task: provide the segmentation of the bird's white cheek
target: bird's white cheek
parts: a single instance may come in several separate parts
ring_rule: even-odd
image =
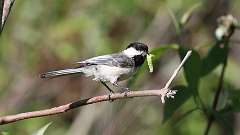
[[[137,55],[141,55],[142,53],[142,51],[139,51],[133,48],[129,48],[123,51],[123,53],[129,57],[132,57]]]

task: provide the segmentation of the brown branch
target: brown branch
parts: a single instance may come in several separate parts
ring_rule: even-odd
[[[0,124],[5,124],[21,120],[26,119],[44,116],[53,115],[66,112],[69,110],[82,106],[95,103],[106,101],[110,101],[109,99],[109,95],[100,95],[102,96],[98,96],[81,100],[67,104],[60,106],[48,109],[37,111],[22,113],[14,115],[12,115],[0,117]],[[132,91],[128,92],[125,96],[125,93],[120,93],[112,94],[110,99],[112,100],[128,98],[136,97],[151,96],[160,96],[164,92],[160,90],[145,90],[143,91]]]
[[[21,113],[20,114],[4,116],[0,117],[0,125],[11,123],[21,120],[33,118],[37,117],[41,117],[45,116],[54,115],[66,112],[72,109],[78,108],[78,107],[96,103],[100,102],[109,101],[120,99],[123,99],[137,97],[157,96],[161,97],[162,103],[166,102],[164,101],[165,97],[169,98],[169,97],[173,98],[177,91],[173,91],[169,89],[169,87],[171,83],[178,73],[183,65],[189,57],[191,55],[191,51],[188,51],[186,55],[180,64],[175,70],[171,77],[166,84],[165,87],[159,90],[151,90],[135,91],[131,91],[124,93],[115,93],[110,95],[110,98],[108,94],[106,95],[97,96],[80,100],[75,102],[70,103],[60,106],[48,109],[37,111]]]
[[[4,0],[0,0],[0,18],[1,26],[0,24],[1,27],[0,28],[2,28],[2,18],[4,6]]]
[[[0,11],[1,15],[1,22],[0,20],[1,24],[0,33],[1,34],[5,25],[7,19],[10,13],[12,7],[15,1],[16,0],[2,0],[2,7],[0,7],[1,13]]]

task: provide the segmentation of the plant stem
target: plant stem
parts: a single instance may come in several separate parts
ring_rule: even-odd
[[[227,64],[228,50],[227,46],[228,48],[227,41],[224,46],[226,47],[227,51],[225,59],[223,63],[223,64],[220,76],[218,85],[217,90],[215,94],[214,99],[212,106],[212,110],[215,111],[216,111],[218,102],[220,97],[221,92],[222,92],[224,77],[225,72]],[[214,120],[214,116],[215,115],[211,114],[210,115],[208,118],[208,122],[205,130],[204,135],[208,135],[209,132],[211,127]]]

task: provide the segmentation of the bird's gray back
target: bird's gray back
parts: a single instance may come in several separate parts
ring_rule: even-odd
[[[88,66],[93,65],[105,65],[109,66],[122,67],[129,68],[134,67],[134,60],[133,60],[125,55],[122,54],[124,53],[117,53],[109,55],[105,55],[94,57],[80,62],[76,62],[83,65],[90,65]]]

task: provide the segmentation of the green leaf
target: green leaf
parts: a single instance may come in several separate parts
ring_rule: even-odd
[[[184,13],[180,21],[180,24],[183,26],[189,21],[193,13],[193,11],[201,6],[201,3],[197,3],[195,4],[189,9]]]
[[[178,90],[176,95],[175,95],[174,99],[170,99],[166,100],[166,102],[164,106],[164,111],[163,116],[164,114],[163,120],[162,122],[164,123],[169,120],[177,109],[187,101],[191,96],[192,95],[190,90],[185,86],[177,86],[171,89],[176,90]]]
[[[51,122],[47,124],[34,133],[31,135],[44,135],[44,134],[47,129],[52,123],[53,122]]]
[[[188,116],[194,112],[200,109],[197,107],[194,108],[189,110],[182,114],[177,121],[177,123],[181,122],[183,120]]]
[[[208,54],[205,58],[203,58],[202,62],[203,68],[202,66],[201,76],[204,76],[208,74],[212,71],[219,65],[223,63],[226,59],[228,54],[228,45],[224,45],[217,42],[211,49]]]
[[[235,25],[236,29],[240,29],[240,22],[239,22]]]
[[[167,50],[172,49],[177,49],[179,48],[177,44],[171,44],[167,45],[161,45],[161,47],[155,48],[149,53],[155,55],[152,58],[153,63],[157,63],[155,62],[161,58],[161,57]],[[147,68],[148,68],[146,61],[144,63],[133,77],[128,81],[128,87],[130,87],[134,85],[137,80],[138,79],[142,76],[140,75],[144,75],[142,74],[145,73]],[[153,68],[155,67],[153,64]]]
[[[180,35],[181,31],[181,25],[179,21],[172,10],[169,8],[167,8],[170,16],[172,20],[175,27],[175,28],[177,35]]]
[[[231,87],[225,91],[229,93],[224,96],[227,96],[227,103],[225,107],[219,111],[215,112],[217,111],[213,112],[213,113],[215,120],[219,123],[221,127],[225,129],[226,133],[230,135],[233,135],[234,131],[233,126],[233,121],[232,121],[234,117],[233,114],[235,112],[240,112],[240,106],[239,108],[240,100],[240,89],[235,89]]]
[[[240,90],[230,90],[228,91],[229,93],[229,102],[227,108],[231,108],[231,111],[238,112],[240,112]]]
[[[168,45],[161,45],[161,47],[155,48],[154,48],[150,53],[154,55],[153,60],[154,62],[154,60],[158,60],[167,50],[172,49],[178,49],[179,47],[179,45],[175,44],[170,44]]]
[[[11,135],[7,132],[3,131],[2,133],[1,131],[1,135]]]
[[[214,112],[213,114],[215,119],[217,122],[218,123],[219,123],[222,128],[225,129],[224,132],[225,130],[228,135],[233,135],[234,133],[233,127],[233,123],[232,118],[233,120],[233,115],[234,114],[230,113]]]
[[[192,91],[194,95],[198,95],[198,86],[201,74],[200,75],[201,71],[201,60],[199,55],[196,51],[192,50],[192,54],[186,62],[183,67],[184,68],[184,72],[185,78],[188,84],[188,88]],[[181,59],[183,59],[186,54],[188,50],[183,48],[181,48],[180,47],[179,52]]]

